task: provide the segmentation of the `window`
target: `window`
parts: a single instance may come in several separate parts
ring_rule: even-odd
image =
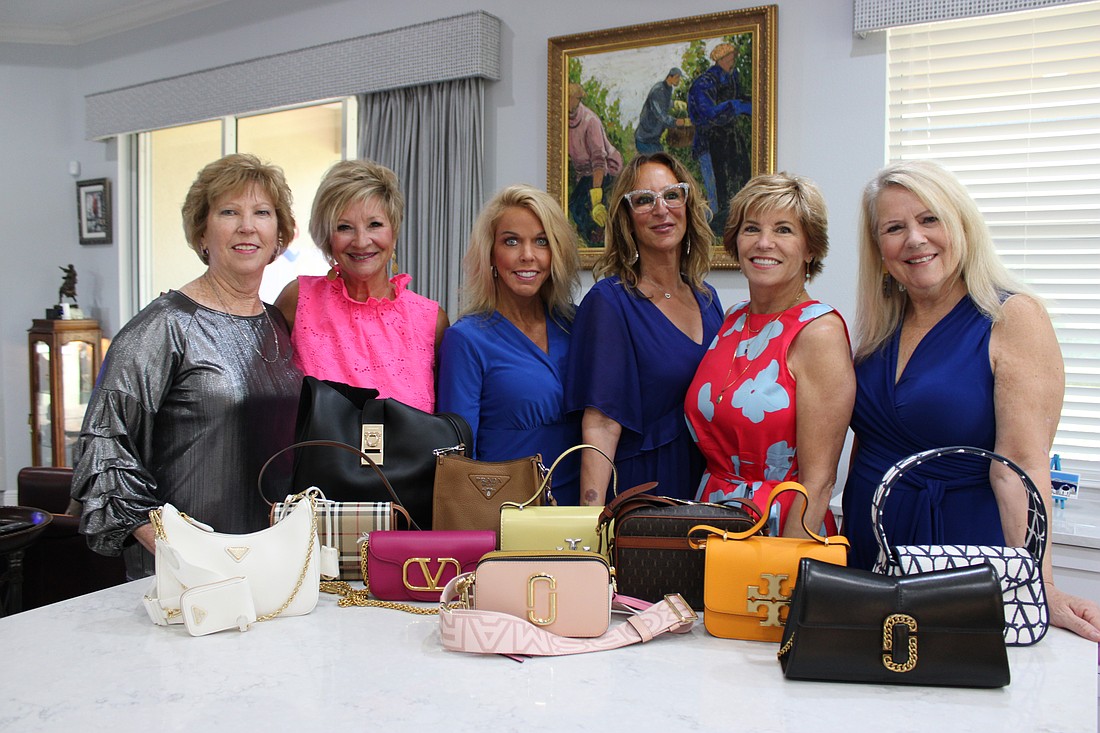
[[[989,224],[1001,259],[1045,299],[1055,325],[1066,366],[1066,397],[1053,451],[1061,455],[1064,469],[1081,473],[1084,484],[1100,485],[1100,58],[1095,41],[1100,35],[1100,1],[1031,11],[893,29],[888,34],[888,159],[933,158],[954,171],[973,194]]]
[[[357,125],[345,118],[356,109],[354,99],[350,99],[253,115],[226,118],[148,132],[139,134],[139,250],[137,274],[140,307],[167,290],[177,288],[202,274],[205,267],[185,242],[180,217],[182,202],[199,169],[228,152],[247,152],[282,167],[294,196],[294,210],[299,232],[284,254],[266,269],[260,291],[261,299],[271,304],[286,283],[301,274],[324,274],[329,267],[309,236],[310,211],[315,191],[325,171],[357,146],[345,138],[356,133]]]

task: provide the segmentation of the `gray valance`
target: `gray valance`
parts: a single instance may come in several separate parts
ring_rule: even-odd
[[[86,96],[86,139],[101,139],[119,134],[150,130],[314,101],[466,78],[500,79],[501,20],[481,10],[457,16],[298,50]]]
[[[853,0],[854,8],[853,31],[858,34],[900,26],[980,16],[1080,2],[1084,0]]]

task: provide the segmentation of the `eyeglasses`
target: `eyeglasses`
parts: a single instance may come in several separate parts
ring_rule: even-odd
[[[678,208],[684,205],[688,195],[689,185],[686,181],[663,188],[660,192],[645,189],[637,190],[627,193],[623,197],[635,213],[650,213],[656,204],[657,200],[662,200],[668,208]]]

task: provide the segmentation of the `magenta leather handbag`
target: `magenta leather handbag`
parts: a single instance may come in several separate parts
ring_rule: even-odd
[[[497,538],[495,532],[490,530],[455,530],[421,531],[379,530],[369,533],[365,550],[366,558],[364,580],[371,596],[383,601],[409,601],[438,602],[444,588],[450,580],[463,573],[473,571],[482,556],[495,550]]]

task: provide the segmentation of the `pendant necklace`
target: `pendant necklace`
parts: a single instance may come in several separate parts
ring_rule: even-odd
[[[663,295],[666,300],[671,300],[672,296],[672,292],[664,291],[657,282],[647,275],[642,276],[648,280],[657,287],[657,290]]]
[[[746,354],[747,364],[735,378],[731,378],[737,353],[741,344],[745,339],[745,330],[753,334],[759,334],[780,319],[786,311],[798,304],[802,297],[806,295],[806,291],[801,289],[789,306],[781,310],[770,320],[759,329],[752,329],[750,324],[751,311],[745,311],[745,322],[738,343],[734,350],[726,377],[725,385],[719,392],[716,404],[721,404],[726,392],[736,383],[740,380],[752,365],[753,359]]]
[[[243,329],[237,321],[237,317],[232,313],[219,292],[208,280],[206,285],[214,295],[230,319],[238,335],[238,340],[242,339],[251,346],[252,350],[266,363],[275,363],[281,354],[281,350],[278,333],[268,312],[266,307],[261,301],[261,308],[267,322],[273,333],[275,345],[275,355],[269,359],[264,354],[255,344],[253,339],[248,337],[243,333]],[[256,332],[252,332],[253,337],[257,336]],[[259,340],[262,346],[262,335]]]

